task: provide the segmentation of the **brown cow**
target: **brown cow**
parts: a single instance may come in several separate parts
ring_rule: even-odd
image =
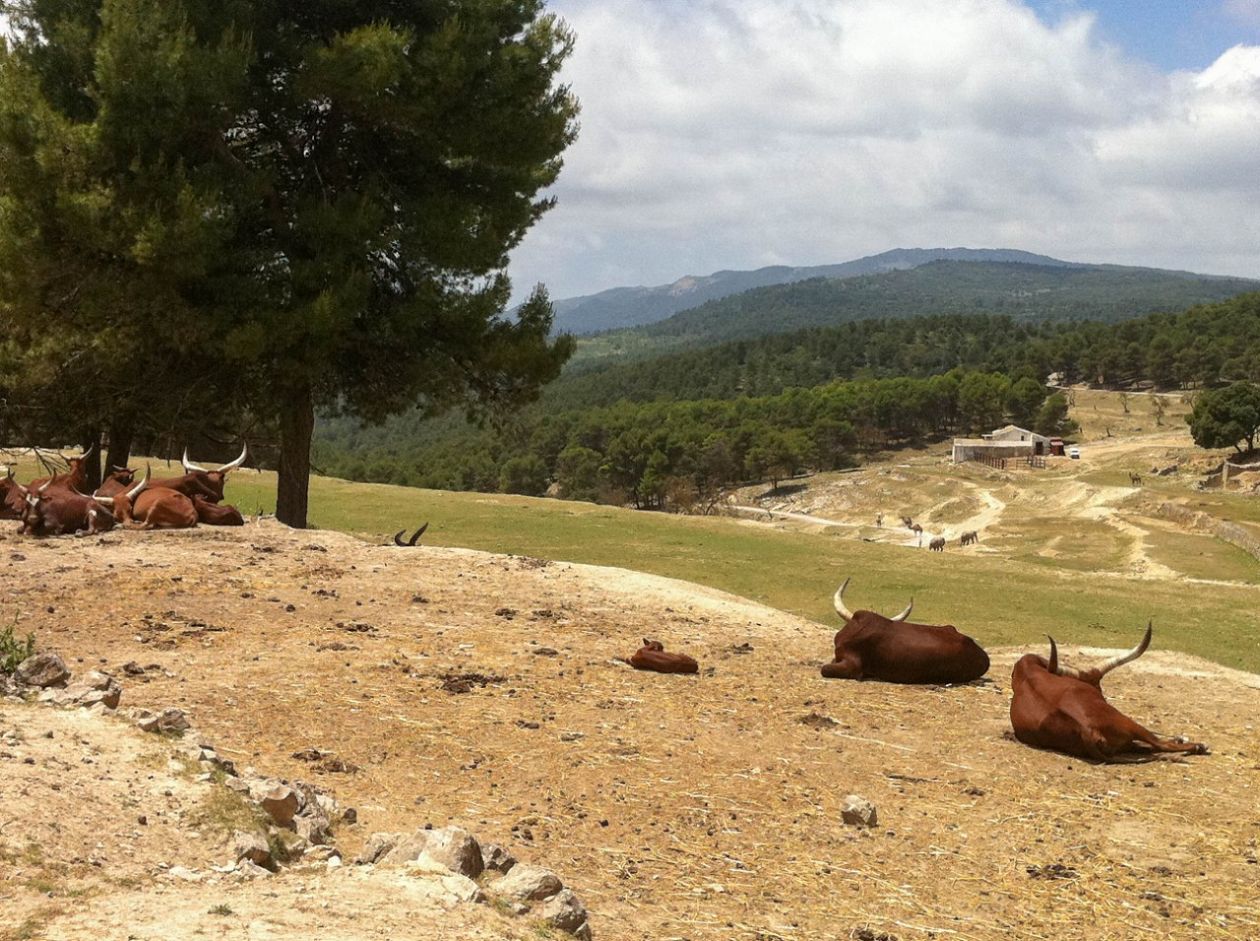
[[[6,465],[4,478],[0,478],[0,520],[19,520],[23,518],[26,501],[21,488],[16,482],[12,467]]]
[[[145,476],[132,490],[110,497],[97,496],[92,499],[109,508],[117,519],[126,528],[140,530],[190,528],[197,525],[198,515],[192,499],[180,492],[166,488],[145,489],[149,483],[149,472],[147,468]]]
[[[200,495],[192,497],[198,520],[201,524],[220,526],[243,526],[245,521],[239,510],[234,506],[226,504],[213,504]]]
[[[699,668],[696,660],[684,654],[664,652],[663,643],[644,638],[643,647],[628,660],[629,664],[636,669],[675,674],[697,674]]]
[[[939,536],[932,539],[929,544],[930,551],[938,551],[943,552],[947,542],[944,536]]]
[[[115,466],[111,468],[111,472],[102,482],[101,486],[93,492],[93,496],[100,496],[111,497],[129,489],[133,486],[136,472],[134,469]]]
[[[154,479],[149,484],[151,489],[170,489],[181,493],[190,498],[197,495],[204,497],[208,502],[216,504],[223,500],[227,474],[243,464],[247,456],[247,446],[243,446],[243,450],[237,459],[211,472],[189,461],[186,448],[181,461],[185,474],[179,477]]]
[[[989,656],[975,641],[959,632],[951,625],[940,626],[911,623],[906,621],[913,607],[913,599],[904,611],[892,618],[867,610],[851,612],[844,604],[843,593],[849,582],[847,578],[834,595],[835,610],[845,622],[845,627],[834,635],[834,662],[822,666],[821,673],[826,678],[871,679],[897,683],[920,684],[968,683],[981,677],[989,668]]]
[[[1208,748],[1201,743],[1179,742],[1159,737],[1123,714],[1106,702],[1100,687],[1101,678],[1112,670],[1139,657],[1149,646],[1153,630],[1149,623],[1144,638],[1133,650],[1110,659],[1090,670],[1080,671],[1059,664],[1056,642],[1050,637],[1050,656],[1048,661],[1035,654],[1027,654],[1016,663],[1012,675],[1012,699],[1010,713],[1015,736],[1022,743],[1039,748],[1061,752],[1091,761],[1104,762],[1131,760],[1160,753],[1208,754]]]
[[[87,461],[95,447],[92,446],[82,456],[66,459],[68,470],[63,473],[55,473],[50,477],[38,478],[30,482],[26,487],[31,490],[37,490],[51,483],[54,489],[58,488],[80,492],[87,483]]]
[[[22,525],[18,533],[39,537],[71,534],[80,535],[92,535],[111,529],[115,524],[115,518],[107,507],[101,505],[93,498],[67,488],[56,487],[54,479],[47,479],[39,488],[33,489],[17,485],[24,499]]]

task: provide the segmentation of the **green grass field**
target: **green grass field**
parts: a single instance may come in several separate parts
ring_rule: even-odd
[[[863,542],[848,535],[835,536],[789,532],[723,518],[681,517],[554,500],[483,494],[441,492],[313,478],[311,490],[311,524],[384,542],[396,530],[431,521],[425,543],[627,568],[702,583],[835,626],[830,597],[842,577],[853,576],[850,603],[886,611],[899,609],[912,594],[916,600],[916,616],[930,622],[952,623],[989,645],[1026,644],[1041,651],[1046,632],[1066,643],[1124,647],[1137,639],[1148,617],[1155,620],[1157,648],[1183,650],[1229,666],[1260,672],[1260,590],[1123,578],[989,556],[932,553]],[[249,513],[273,507],[275,475],[248,471],[233,478],[227,497]]]

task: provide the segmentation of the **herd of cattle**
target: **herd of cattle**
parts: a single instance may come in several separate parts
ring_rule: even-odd
[[[1208,754],[1206,745],[1159,737],[1108,704],[1101,690],[1101,680],[1108,672],[1141,656],[1150,644],[1153,629],[1149,623],[1143,638],[1136,648],[1085,671],[1060,664],[1055,639],[1050,638],[1049,660],[1033,653],[1025,655],[1013,666],[1010,717],[1016,739],[1025,744],[1099,762],[1134,760],[1160,753]],[[908,622],[914,601],[892,618],[868,610],[850,611],[843,600],[848,578],[833,596],[834,607],[845,625],[834,637],[834,661],[821,666],[822,677],[859,680],[870,679],[903,684],[962,684],[977,681],[990,669],[989,656],[975,641],[950,625],[930,625]],[[638,669],[669,673],[697,673],[698,661],[683,654],[665,652],[662,643],[645,639],[643,648],[627,661]]]
[[[152,479],[148,469],[137,483],[135,469],[114,467],[94,493],[85,494],[88,454],[66,460],[69,470],[22,484],[16,481],[12,467],[6,467],[0,482],[0,520],[20,520],[19,533],[33,536],[92,535],[120,526],[138,529],[188,528],[201,524],[224,526],[241,526],[245,521],[236,507],[223,503],[226,476],[244,463],[248,453],[245,447],[237,459],[211,471],[190,462],[186,449],[182,459],[183,476]]]

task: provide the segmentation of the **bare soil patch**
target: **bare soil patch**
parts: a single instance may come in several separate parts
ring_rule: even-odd
[[[445,549],[370,546],[336,534],[254,523],[239,530],[112,534],[95,539],[24,542],[6,569],[3,602],[43,644],[120,674],[126,662],[161,666],[126,686],[124,705],[181,706],[224,756],[287,777],[311,777],[311,748],[360,769],[323,775],[342,803],[358,808],[359,823],[338,833],[350,853],[369,832],[455,823],[560,872],[588,906],[597,939],[806,939],[888,935],[918,938],[1242,938],[1260,935],[1256,910],[1260,679],[1182,656],[1152,653],[1108,678],[1111,701],[1155,730],[1208,741],[1211,757],[1106,768],[1026,748],[1006,738],[1009,670],[1019,651],[996,651],[989,682],[952,689],[825,681],[817,675],[835,629],[691,584],[618,570]],[[641,674],[614,660],[635,650],[645,635],[701,660],[700,676]],[[333,917],[302,908],[297,892],[269,902],[322,937],[350,937]],[[858,830],[840,822],[848,794],[865,796],[878,806],[879,826]],[[380,918],[404,917],[402,898]],[[9,536],[0,551],[7,559],[20,545]],[[175,927],[151,937],[192,936]],[[157,902],[135,910],[157,919]]]

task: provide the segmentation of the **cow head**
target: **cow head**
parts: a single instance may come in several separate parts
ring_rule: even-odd
[[[1152,623],[1148,621],[1148,625],[1143,638],[1134,648],[1127,652],[1116,656],[1089,670],[1083,671],[1065,666],[1059,662],[1057,645],[1053,637],[1047,636],[1050,646],[1050,652],[1046,667],[1048,672],[1081,680],[1096,687],[1100,686],[1101,679],[1109,672],[1140,657],[1148,649],[1152,636]]]
[[[118,493],[113,496],[103,496],[94,494],[92,498],[95,502],[110,511],[119,523],[128,523],[131,519],[132,504],[148,484],[151,468],[147,465],[144,477],[136,484],[129,489]],[[134,471],[128,472],[134,475]]]
[[[189,461],[187,447],[184,452],[181,461],[185,473],[196,478],[198,482],[206,491],[205,496],[213,502],[220,502],[224,496],[224,487],[228,473],[242,465],[248,456],[247,445],[245,445],[237,459],[221,466],[216,470],[211,471]]]
[[[645,638],[643,640],[643,650],[647,650],[661,652],[665,650],[662,642],[652,640]]]
[[[833,603],[836,611],[846,624],[854,620],[858,615],[848,609],[843,600],[843,595],[851,579],[847,577],[837,590],[833,598]],[[909,603],[903,611],[887,620],[895,622],[902,622],[906,620],[912,611],[914,602],[912,597]],[[858,614],[863,613],[859,610]],[[876,616],[883,617],[881,614]]]

